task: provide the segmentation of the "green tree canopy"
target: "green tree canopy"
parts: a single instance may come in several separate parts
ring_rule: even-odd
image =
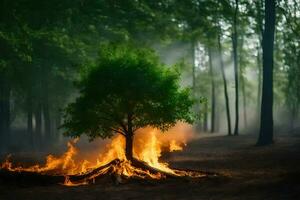
[[[180,89],[179,82],[179,74],[164,66],[159,62],[158,58],[151,50],[143,49],[138,49],[126,46],[106,46],[101,49],[99,62],[85,74],[79,84],[80,94],[76,101],[67,106],[64,125],[66,129],[66,134],[74,137],[84,134],[88,135],[91,139],[98,137],[104,138],[110,137],[115,133],[119,133],[126,137],[126,150],[127,158],[132,159],[132,141],[134,133],[137,129],[147,126],[150,126],[165,130],[173,126],[178,121],[192,122],[190,111],[193,102],[189,95],[189,89]]]

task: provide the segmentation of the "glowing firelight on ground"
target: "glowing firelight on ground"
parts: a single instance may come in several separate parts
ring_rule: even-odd
[[[82,157],[79,149],[75,147],[78,139],[68,142],[68,149],[65,153],[58,157],[51,155],[47,156],[45,165],[40,165],[38,164],[30,167],[14,166],[8,159],[0,165],[1,169],[6,169],[10,171],[18,171],[35,172],[44,174],[59,175],[65,176],[65,185],[73,186],[87,184],[94,181],[97,176],[113,172],[119,176],[158,179],[164,178],[162,173],[150,173],[149,171],[140,169],[132,166],[130,162],[126,158],[124,149],[125,145],[125,138],[121,135],[117,135],[111,139],[111,142],[106,145],[104,150],[102,149],[101,153],[97,152],[97,155],[93,155],[88,158]],[[165,151],[171,152],[176,151],[181,151],[188,141],[193,138],[192,128],[190,126],[183,123],[178,123],[175,127],[164,133],[156,129],[150,128],[146,128],[139,130],[136,134],[134,139],[133,154],[135,158],[144,162],[161,172],[176,176],[198,176],[190,172],[180,171],[169,168],[167,163],[160,162],[161,153]],[[98,168],[102,169],[98,171],[78,182],[72,182],[69,177],[73,175],[84,175]],[[108,165],[111,161],[117,161],[112,165]]]

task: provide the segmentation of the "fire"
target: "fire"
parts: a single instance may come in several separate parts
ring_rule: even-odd
[[[91,156],[91,158],[81,158],[80,150],[75,146],[79,139],[68,142],[68,150],[62,155],[58,157],[51,155],[47,156],[45,165],[36,165],[29,167],[13,166],[8,157],[6,161],[0,165],[0,167],[12,171],[21,171],[36,172],[44,174],[53,174],[65,176],[65,180],[64,185],[73,186],[87,184],[91,182],[94,182],[96,177],[109,173],[114,173],[117,179],[123,176],[128,177],[135,177],[144,178],[148,177],[152,179],[159,179],[164,176],[160,173],[154,173],[134,167],[126,158],[125,153],[125,138],[121,135],[116,135],[108,144],[95,155]],[[178,176],[192,175],[187,173],[169,168],[167,163],[160,162],[160,158],[163,151],[181,151],[188,140],[192,139],[193,135],[191,129],[188,125],[179,122],[176,126],[166,133],[163,133],[159,130],[148,127],[138,131],[135,135],[133,149],[133,154],[135,158],[144,162],[151,167],[171,175]],[[69,177],[73,175],[82,175],[83,179],[79,181],[71,181]],[[85,174],[91,174],[86,178]]]
[[[171,140],[170,145],[170,152],[176,151],[180,151],[183,150],[183,147],[178,144],[175,140]]]

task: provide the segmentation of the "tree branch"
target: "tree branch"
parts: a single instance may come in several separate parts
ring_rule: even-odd
[[[124,136],[126,136],[126,134],[121,131],[117,130],[113,128],[110,128],[111,130],[116,132]]]

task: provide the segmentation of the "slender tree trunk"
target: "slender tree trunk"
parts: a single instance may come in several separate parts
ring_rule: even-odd
[[[44,122],[45,130],[45,134],[46,140],[50,141],[52,140],[51,127],[51,121],[49,107],[48,101],[44,102],[43,103],[43,114]]]
[[[291,132],[293,132],[294,128],[294,122],[296,118],[297,114],[297,110],[295,105],[293,105],[292,108],[291,112],[290,127]]]
[[[39,72],[43,77],[43,79],[40,79],[40,85],[41,91],[40,93],[41,97],[42,117],[42,122],[44,134],[43,140],[42,142],[44,147],[49,147],[53,144],[53,140],[51,129],[51,121],[49,95],[49,79],[50,81],[49,75],[50,71],[49,70],[51,66],[49,65],[42,65],[44,66],[39,66]]]
[[[47,144],[51,144],[53,137],[52,139],[51,126],[51,121],[49,104],[48,83],[48,79],[47,74],[44,80],[43,79],[41,84],[42,88],[42,105],[43,115],[44,125],[45,137],[46,141],[51,141]],[[42,73],[47,73],[44,68],[46,67],[42,68]]]
[[[195,63],[196,55],[195,57],[196,49],[195,51],[196,45],[196,43],[193,39],[192,44],[191,50],[192,54],[192,86],[193,94],[195,97],[196,87],[196,61]]]
[[[60,134],[59,128],[61,125],[61,115],[60,111],[57,111],[56,115],[55,116],[55,122],[53,127],[53,131],[55,134],[55,140],[58,141],[59,141],[60,137],[60,136],[59,132]]]
[[[258,76],[258,84],[257,88],[258,86],[257,93],[257,118],[259,119],[260,114],[261,102],[262,85],[262,72],[261,61],[260,46],[258,46],[257,51],[257,60]]]
[[[247,106],[246,89],[246,83],[244,75],[245,67],[244,65],[243,67],[244,61],[243,53],[244,37],[241,38],[240,47],[240,57],[239,61],[240,65],[239,64],[240,68],[239,67],[240,76],[239,74],[241,86],[242,91],[243,105],[243,114],[244,124],[244,128],[247,128]]]
[[[39,103],[38,101],[37,106],[35,112],[35,120],[36,124],[35,129],[36,145],[39,147],[40,147],[42,139],[42,109],[40,101]]]
[[[196,40],[192,40],[191,50],[192,58],[192,92],[194,99],[196,96],[196,52],[197,44]],[[198,121],[196,125],[196,129],[201,131],[202,129],[202,117],[201,108],[198,102],[197,104],[195,104],[193,108],[194,112],[200,115],[201,116],[199,121]]]
[[[203,124],[203,128],[204,132],[207,132],[208,130],[208,104],[207,99],[204,104],[204,111]]]
[[[217,134],[220,130],[220,114],[217,113],[221,113],[219,106],[216,104],[216,108],[215,106],[216,110],[215,121],[215,132],[217,132]]]
[[[232,41],[233,50],[234,64],[234,68],[235,86],[235,122],[234,135],[236,135],[236,137],[239,133],[239,89],[238,70],[238,54],[237,56],[238,40],[237,26],[238,8],[239,4],[238,0],[235,0],[235,7],[233,28]]]
[[[262,95],[261,116],[260,131],[258,140],[256,145],[265,145],[273,143],[273,55],[274,43],[275,21],[275,10],[276,0],[265,0],[265,27],[263,37],[263,82]]]
[[[215,132],[215,109],[216,99],[215,88],[215,84],[213,68],[212,59],[212,55],[211,48],[208,48],[209,63],[209,67],[211,82],[211,126],[210,131],[211,133]]]
[[[218,36],[218,45],[220,64],[222,76],[224,88],[224,93],[226,109],[227,121],[228,131],[228,135],[232,135],[231,128],[231,118],[230,113],[229,100],[227,86],[227,81],[225,71],[225,69],[222,52],[222,48],[220,34]]]
[[[9,146],[10,132],[10,92],[10,88],[5,76],[0,74],[0,139],[2,144],[0,149],[5,148],[2,146]]]
[[[244,123],[244,127],[247,128],[247,106],[246,91],[245,80],[242,74],[241,76],[242,91],[243,101],[243,113]]]
[[[31,146],[33,146],[33,110],[32,93],[30,92],[28,93],[27,102],[27,130],[28,136]]]

